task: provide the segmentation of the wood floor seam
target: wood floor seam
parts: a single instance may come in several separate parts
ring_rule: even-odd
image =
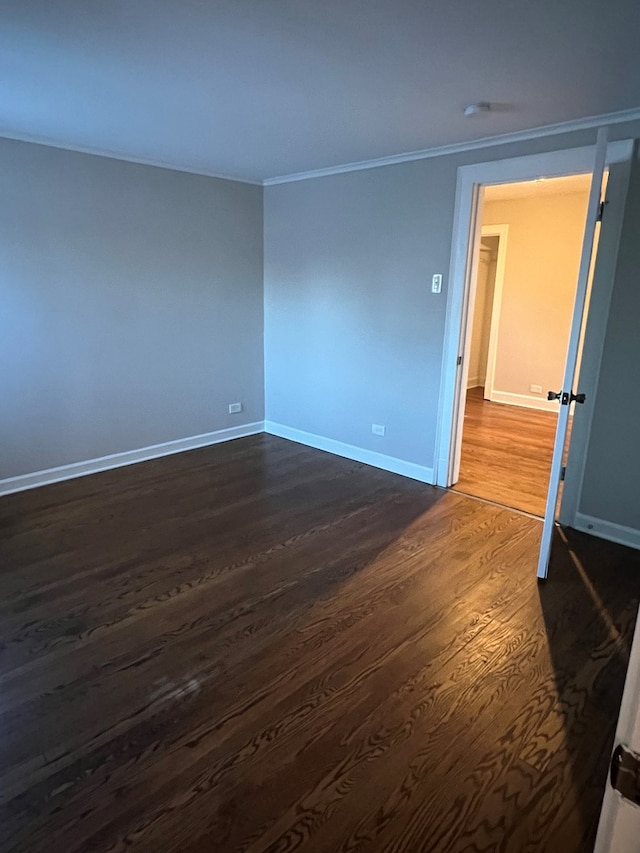
[[[592,847],[640,590],[640,554],[568,529],[555,537],[549,580],[541,587],[535,574],[540,521],[527,514],[423,484],[264,434],[6,497],[0,501],[2,622],[0,633],[0,853],[112,853],[125,849],[157,853],[354,853],[458,853],[493,849],[514,853],[585,853]]]

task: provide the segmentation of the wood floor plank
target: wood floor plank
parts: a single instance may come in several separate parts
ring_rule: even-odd
[[[456,762],[465,769],[468,752],[466,741],[462,753],[457,749],[456,730],[458,722],[451,731],[451,710],[458,700],[472,709],[475,716],[474,735],[476,740],[483,733],[482,720],[492,730],[503,713],[509,713],[510,705],[500,709],[493,718],[478,706],[478,696],[484,691],[487,674],[493,676],[491,688],[485,692],[488,700],[503,699],[506,692],[500,690],[497,681],[503,668],[508,672],[506,681],[512,702],[517,672],[512,670],[514,665],[526,668],[519,685],[530,695],[530,678],[536,667],[536,653],[546,649],[544,642],[544,628],[539,626],[538,637],[533,636],[525,621],[516,634],[512,634],[515,625],[511,622],[494,628],[494,635],[481,634],[482,646],[478,649],[465,645],[464,658],[452,673],[448,682],[437,678],[437,695],[417,700],[414,709],[404,707],[405,715],[398,720],[396,731],[402,733],[408,753],[404,757],[398,743],[394,743],[394,757],[401,757],[400,763],[412,767],[411,775],[406,777],[385,804],[381,813],[379,807],[372,807],[368,829],[361,823],[342,848],[338,843],[322,845],[323,849],[358,849],[358,839],[373,838],[391,815],[397,815],[400,803],[407,804],[413,796],[420,800],[420,785],[425,784],[443,792],[442,796],[455,800],[455,789],[450,784]],[[382,707],[375,730],[378,734],[374,739],[381,750],[393,731],[394,707],[392,702],[390,708]],[[317,802],[309,803],[309,794],[304,803],[315,816],[337,806],[341,799],[338,781],[331,777],[336,787],[334,799],[322,800],[321,795],[327,795],[324,785],[320,787]],[[304,830],[305,818],[298,807],[291,810],[292,825],[285,830],[284,839],[291,839]],[[421,732],[418,745],[410,743],[410,731],[422,716],[427,730]],[[330,826],[343,828],[346,821],[334,811],[322,824],[323,829]],[[503,635],[508,655],[497,663],[491,654]],[[375,791],[369,789],[365,802],[376,804],[380,789],[374,769]],[[479,684],[467,683],[464,677],[470,664],[475,667]],[[554,691],[545,683],[542,693],[552,709],[555,703]],[[397,849],[418,850],[418,838],[411,837]],[[386,839],[380,849],[392,849],[393,840]],[[385,761],[384,779],[388,782],[390,761]],[[422,700],[429,712],[421,714],[418,710]],[[505,751],[502,745],[497,756],[504,759]],[[529,612],[527,601],[519,610]],[[544,717],[544,725],[547,735],[549,721]],[[416,759],[421,763],[421,771],[416,771]],[[420,748],[420,742],[428,742],[428,748]],[[440,784],[435,784],[434,776],[438,776]]]
[[[555,434],[557,413],[491,402],[483,398],[483,387],[468,389],[465,408],[459,479],[454,487],[457,491],[530,513],[542,517],[544,513]]]
[[[549,582],[539,586],[534,571],[540,524],[533,519],[265,435],[20,494],[0,501],[0,591],[0,851],[17,853],[136,850],[171,851],[337,851],[588,850],[593,840],[639,594],[639,554],[568,530],[555,541]]]

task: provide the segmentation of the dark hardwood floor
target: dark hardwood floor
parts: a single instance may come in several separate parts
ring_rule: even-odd
[[[0,849],[4,852],[175,851],[275,853],[279,851],[415,853],[422,851],[588,851],[592,848],[638,601],[640,566],[639,553],[571,532],[555,541],[549,581],[539,586],[534,575],[540,523],[531,518],[278,439],[257,436],[10,496],[1,501],[0,704]]]
[[[467,393],[464,421],[460,474],[455,490],[540,516],[544,515],[557,418],[556,413],[491,402],[483,399],[483,388],[471,388]]]

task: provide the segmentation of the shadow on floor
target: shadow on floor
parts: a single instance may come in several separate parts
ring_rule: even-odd
[[[582,825],[584,850],[592,850],[594,842],[620,705],[640,595],[640,552],[568,529],[557,529],[554,539],[548,580],[539,584],[541,607],[545,622],[557,696],[558,726],[562,728],[554,752],[541,750],[536,757],[543,772],[571,772],[575,802],[571,804]],[[601,748],[589,747],[588,731],[600,731],[604,736]]]

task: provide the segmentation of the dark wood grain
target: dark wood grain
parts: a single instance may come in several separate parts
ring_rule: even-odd
[[[540,516],[544,515],[557,418],[557,413],[543,411],[491,402],[483,399],[483,388],[477,387],[467,391],[464,421],[459,480],[453,488],[457,491]]]
[[[556,538],[548,583],[539,587],[534,575],[540,524],[534,519],[278,439],[258,436],[11,496],[1,501],[0,704],[0,850],[36,853],[137,850],[269,853],[297,850],[331,853],[353,851],[587,851],[592,846],[638,600],[639,554],[568,530]]]

